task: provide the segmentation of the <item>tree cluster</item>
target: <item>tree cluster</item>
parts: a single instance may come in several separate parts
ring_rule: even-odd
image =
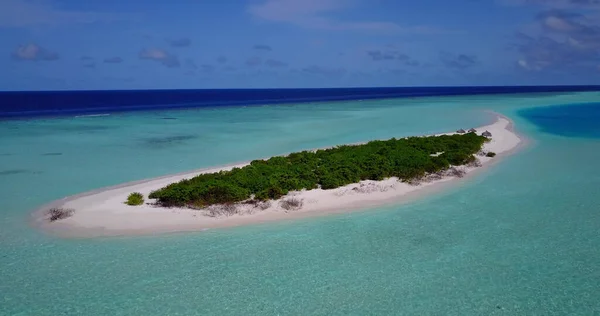
[[[267,160],[255,160],[245,167],[214,173],[204,174],[172,184],[151,193],[149,197],[157,200],[158,205],[169,207],[177,206],[204,207],[216,204],[225,204],[246,201],[251,199],[261,201],[278,199],[291,191],[306,189],[332,189],[365,180],[381,180],[392,177],[397,177],[404,182],[456,166],[467,164],[475,160],[474,154],[480,150],[487,138],[471,133],[467,134],[403,138],[384,141],[373,141],[360,145],[344,145],[328,149],[298,152],[283,156],[273,157]]]

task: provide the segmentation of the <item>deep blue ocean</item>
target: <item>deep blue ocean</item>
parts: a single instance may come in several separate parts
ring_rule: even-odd
[[[488,87],[484,88],[432,88],[300,90],[214,90],[0,93],[0,174],[0,315],[273,315],[600,315],[600,87]],[[439,133],[488,124],[493,119],[490,110],[512,118],[516,132],[527,140],[527,146],[475,176],[448,189],[407,204],[386,206],[328,216],[179,234],[80,239],[61,239],[30,225],[31,211],[50,201],[102,187],[201,168],[217,166],[301,150],[387,138]]]
[[[29,117],[46,115],[99,114],[124,111],[207,107],[245,105],[256,105],[290,103],[393,98],[404,98],[432,96],[534,93],[579,92],[600,90],[600,86],[522,86],[504,87],[484,86],[482,87],[401,87],[379,88],[343,88],[321,89],[229,89],[195,90],[147,90],[81,91],[64,91],[0,92],[0,117]]]
[[[517,113],[541,128],[541,130],[548,133],[576,138],[600,138],[600,104],[596,103],[586,103],[582,104],[560,105],[538,108],[523,109]]]

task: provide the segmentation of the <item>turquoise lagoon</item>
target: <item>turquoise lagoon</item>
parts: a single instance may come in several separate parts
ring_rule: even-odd
[[[600,93],[547,94],[440,97],[142,112],[113,114],[108,116],[4,121],[0,124],[0,315],[599,315],[600,309],[600,142],[598,137]],[[232,163],[304,149],[383,138],[443,132],[487,124],[494,118],[487,109],[512,117],[518,131],[529,140],[526,148],[459,186],[407,205],[391,205],[366,211],[203,232],[152,236],[85,239],[59,239],[30,226],[31,211],[49,201],[96,188],[193,169]]]

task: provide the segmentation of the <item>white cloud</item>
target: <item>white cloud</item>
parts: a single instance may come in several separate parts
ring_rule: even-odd
[[[49,51],[35,44],[31,43],[26,45],[21,45],[12,53],[12,57],[17,60],[30,61],[51,61],[59,59],[59,55],[55,52]]]
[[[158,60],[167,58],[169,54],[165,51],[160,49],[144,49],[140,54],[140,58],[145,59],[158,59]]]
[[[543,69],[548,65],[538,61],[537,62],[533,62],[522,59],[521,59],[517,61],[518,66],[526,70],[533,71],[539,71]]]
[[[159,62],[165,66],[171,68],[175,68],[180,67],[180,63],[178,57],[170,54],[166,51],[161,49],[155,48],[151,48],[149,49],[143,49],[139,54],[139,58],[142,59],[151,60]]]
[[[562,32],[565,32],[577,30],[577,26],[570,23],[566,20],[556,16],[548,16],[542,20],[545,27],[551,30]]]

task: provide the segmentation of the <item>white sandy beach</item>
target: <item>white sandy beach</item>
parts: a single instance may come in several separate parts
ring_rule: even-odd
[[[272,201],[271,206],[263,210],[246,205],[242,206],[242,214],[214,217],[206,216],[204,211],[180,208],[167,209],[145,204],[141,206],[129,206],[123,203],[131,192],[141,192],[146,198],[150,192],[161,188],[169,184],[204,173],[216,172],[244,166],[249,163],[226,166],[125,184],[65,198],[44,206],[35,213],[35,224],[58,235],[68,237],[84,237],[130,235],[190,231],[199,231],[212,228],[226,227],[311,216],[315,216],[365,208],[385,204],[401,203],[412,200],[417,197],[437,191],[447,185],[459,182],[459,178],[450,176],[416,185],[399,182],[396,178],[379,181],[366,181],[331,190],[318,189],[298,192],[291,192],[285,199],[291,196],[302,201],[303,205],[300,209],[287,211],[281,208],[279,201]],[[475,170],[482,170],[503,157],[514,152],[522,141],[513,130],[511,120],[500,115],[492,125],[476,128],[478,135],[486,130],[492,133],[491,141],[484,144],[483,152],[496,152],[497,157],[479,157],[482,167],[461,167],[467,172],[466,177],[472,176]],[[51,207],[75,209],[73,216],[54,222],[47,222],[45,212]]]

